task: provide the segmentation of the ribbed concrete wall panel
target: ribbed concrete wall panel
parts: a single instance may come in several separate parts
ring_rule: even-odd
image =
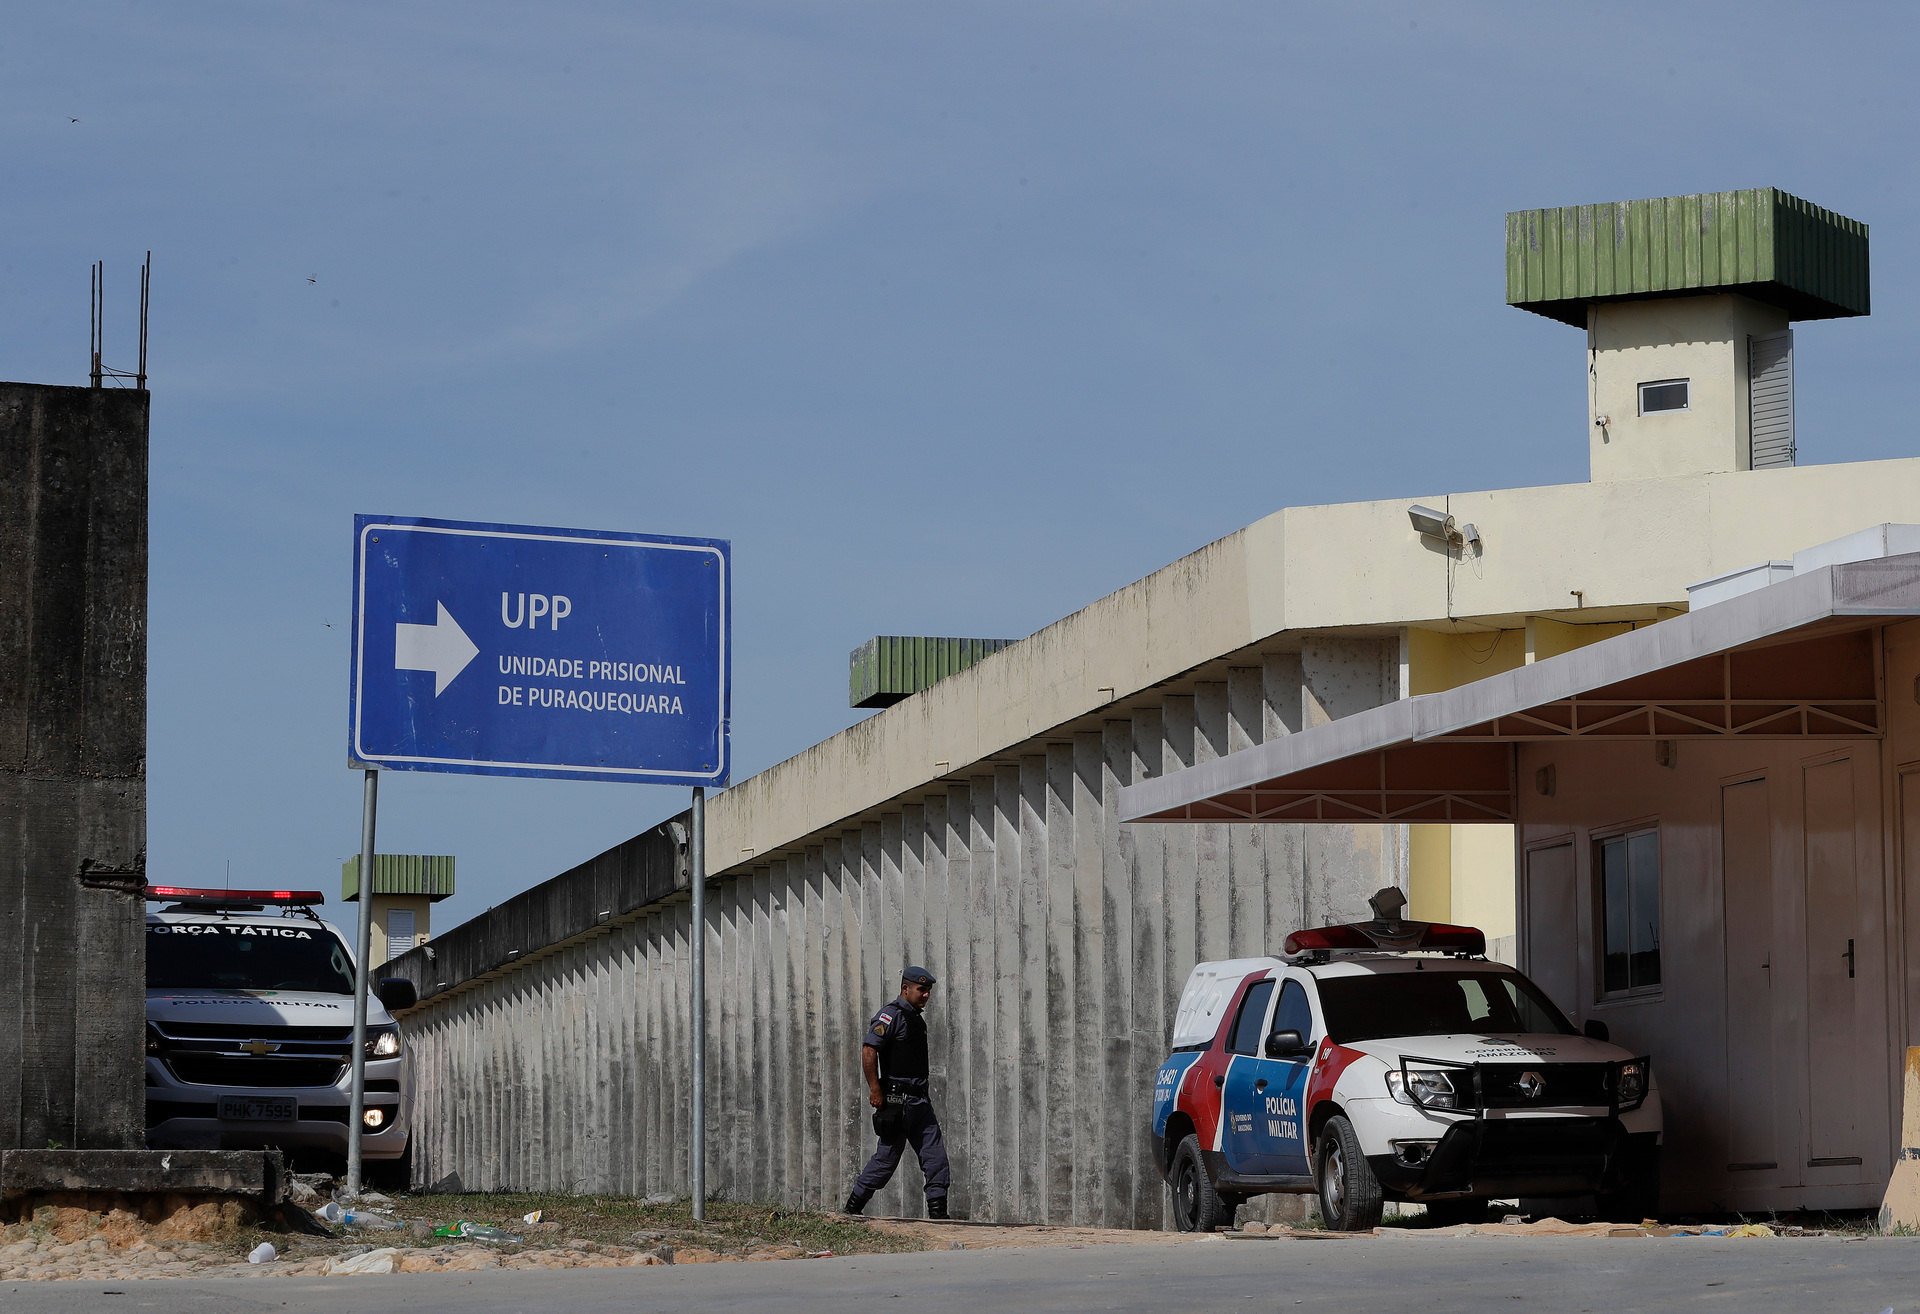
[[[685,894],[670,894],[429,997],[404,1023],[415,1057],[416,1178],[427,1184],[455,1173],[467,1188],[643,1193],[688,1190],[690,936],[708,939],[709,1185],[719,1196],[811,1208],[836,1208],[873,1145],[859,1051],[866,1018],[893,995],[901,967],[916,961],[940,978],[930,1015],[932,1086],[950,1148],[954,1210],[974,1218],[1153,1228],[1164,1225],[1166,1194],[1146,1151],[1152,1084],[1180,987],[1195,960],[1269,952],[1297,925],[1362,916],[1366,896],[1383,883],[1405,883],[1405,833],[1399,827],[1119,826],[1113,814],[1120,787],[1297,728],[1303,715],[1343,714],[1384,682],[1385,652],[1339,653],[1340,681],[1329,680],[1331,655],[1279,659],[1087,728],[1041,739],[1010,760],[984,764],[792,854],[725,873],[714,882],[705,928],[693,928]],[[873,1209],[917,1214],[922,1181],[910,1159]]]

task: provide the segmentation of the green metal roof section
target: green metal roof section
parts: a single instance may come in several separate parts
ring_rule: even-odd
[[[376,854],[373,893],[377,895],[418,895],[437,902],[455,893],[455,858],[451,855],[416,855]],[[357,855],[342,866],[342,897],[345,902],[358,901],[360,859]]]
[[[1733,292],[1782,308],[1795,320],[1867,315],[1869,311],[1868,227],[1772,187],[1611,203],[1518,211],[1507,214],[1507,302],[1584,329],[1589,303]]]
[[[1018,640],[893,636],[876,636],[850,653],[850,707],[873,708],[890,706],[1010,645]]]

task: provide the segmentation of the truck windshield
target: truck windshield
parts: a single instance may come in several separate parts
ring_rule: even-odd
[[[147,988],[308,991],[350,995],[353,991],[353,966],[344,946],[332,933],[314,924],[279,926],[239,923],[152,923],[147,926]]]
[[[1434,971],[1384,973],[1323,979],[1317,983],[1329,1036],[1342,1043],[1394,1037],[1460,1034],[1577,1034],[1557,1008],[1527,979],[1512,973]]]

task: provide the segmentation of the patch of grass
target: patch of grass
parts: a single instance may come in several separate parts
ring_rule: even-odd
[[[830,1250],[836,1254],[912,1251],[923,1248],[917,1240],[874,1231],[864,1223],[844,1222],[837,1216],[770,1205],[708,1200],[706,1221],[694,1222],[689,1199],[666,1204],[646,1204],[635,1197],[546,1193],[466,1193],[395,1197],[394,1217],[406,1223],[418,1218],[436,1226],[465,1221],[496,1227],[522,1237],[525,1247],[551,1247],[576,1239],[602,1244],[698,1246],[733,1254],[765,1245],[795,1243],[809,1251]],[[529,1228],[523,1216],[541,1210],[543,1227]]]

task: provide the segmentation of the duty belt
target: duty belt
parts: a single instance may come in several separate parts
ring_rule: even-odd
[[[904,1104],[916,1100],[924,1102],[928,1097],[928,1080],[924,1078],[882,1077],[883,1100],[888,1104]]]

